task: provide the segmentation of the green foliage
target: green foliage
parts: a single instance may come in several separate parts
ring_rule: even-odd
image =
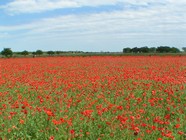
[[[43,51],[42,50],[38,50],[34,53],[37,55],[42,55],[43,53]]]
[[[143,53],[148,53],[149,52],[149,48],[146,46],[144,47],[142,47],[138,50]]]
[[[123,51],[123,53],[130,53],[131,52],[131,48],[124,48]]]
[[[161,46],[159,47],[158,47],[156,51],[159,53],[179,53],[180,51],[180,50],[174,47],[170,48],[172,47],[166,46]]]
[[[186,54],[186,47],[183,47],[182,49]]]
[[[9,48],[4,48],[4,50],[0,53],[6,57],[12,57],[13,53],[11,49]]]
[[[179,53],[181,51],[177,48],[173,47],[169,49],[171,50],[170,51],[173,53]]]
[[[48,51],[47,54],[50,55],[54,55],[56,53],[53,51]]]
[[[29,55],[29,52],[25,50],[21,52],[21,55],[25,55],[23,56]]]
[[[62,51],[56,51],[55,53],[58,55],[62,53]]]
[[[133,49],[132,47],[132,52],[134,53],[138,53],[139,52],[139,48],[138,47],[134,47]]]
[[[172,47],[166,46],[162,46],[155,48],[157,47],[153,47],[149,48],[146,46],[142,47],[139,48],[137,47],[131,48],[125,48],[123,49],[123,53],[157,53],[155,52],[160,53],[179,53],[180,51],[178,48],[174,47],[170,48]],[[185,50],[186,52],[186,49]]]
[[[149,49],[150,54],[151,53],[155,53],[156,51],[156,47],[152,47],[150,48]]]

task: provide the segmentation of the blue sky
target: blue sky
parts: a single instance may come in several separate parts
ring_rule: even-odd
[[[0,0],[0,50],[6,47],[12,48],[13,51],[21,51],[25,50],[34,51],[38,49],[41,49],[45,51],[50,50],[62,50],[66,51],[70,50],[93,51],[121,51],[125,47],[140,47],[144,46],[155,47],[162,45],[174,46],[181,49],[181,48],[186,46],[186,0],[109,0],[32,0]]]

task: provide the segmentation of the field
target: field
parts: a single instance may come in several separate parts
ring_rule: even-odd
[[[22,58],[0,59],[0,69],[1,73],[0,78],[0,140],[35,139],[40,140],[71,140],[71,139],[108,140],[184,140],[186,136],[186,57],[184,56],[96,56],[89,57],[67,57],[33,58]]]

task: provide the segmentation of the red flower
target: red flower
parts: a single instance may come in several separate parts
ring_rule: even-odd
[[[170,114],[167,114],[164,118],[168,120],[170,119]]]
[[[45,112],[49,117],[54,116],[54,113],[50,110],[45,110]]]
[[[152,130],[156,130],[156,126],[152,126]]]
[[[49,140],[54,140],[54,136],[50,136]]]
[[[175,127],[176,128],[180,128],[180,124],[176,124]]]
[[[179,136],[180,135],[183,135],[185,133],[181,131],[178,131]]]
[[[94,110],[86,110],[82,112],[82,114],[88,117],[90,117],[93,111]]]
[[[20,124],[24,124],[24,120],[20,119],[19,123],[20,121]]]
[[[72,136],[75,132],[75,130],[73,128],[71,131],[70,129],[70,134],[72,134]]]
[[[54,125],[58,125],[62,122],[60,121],[58,121],[54,119],[53,121],[52,119],[52,121]]]

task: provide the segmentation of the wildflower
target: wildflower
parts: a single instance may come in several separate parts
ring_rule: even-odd
[[[20,121],[20,124],[24,124],[24,120],[20,119],[19,123]]]
[[[123,106],[118,106],[117,109],[119,110],[123,110]]]
[[[50,116],[54,116],[54,113],[50,110],[45,110],[45,112],[50,118]]]
[[[73,130],[72,128],[70,131],[70,135],[71,133],[73,135],[75,132],[74,128]]]
[[[54,140],[54,136],[50,136],[49,140]]]
[[[141,130],[137,127],[135,127],[134,130],[135,130],[134,135],[138,135],[138,134],[140,131]]]
[[[180,124],[176,124],[175,127],[176,128],[180,128]]]
[[[156,126],[152,126],[152,130],[156,130]]]
[[[91,132],[86,132],[86,135],[89,135],[90,133]]]
[[[52,119],[52,121],[54,125],[58,125],[61,124],[61,121],[58,121],[54,119],[53,121]]]
[[[178,131],[179,136],[180,135],[183,135],[185,133],[181,131]]]
[[[167,114],[164,118],[168,120],[170,119],[170,114]]]
[[[82,114],[88,117],[90,117],[93,111],[94,110],[86,110],[82,112]]]

